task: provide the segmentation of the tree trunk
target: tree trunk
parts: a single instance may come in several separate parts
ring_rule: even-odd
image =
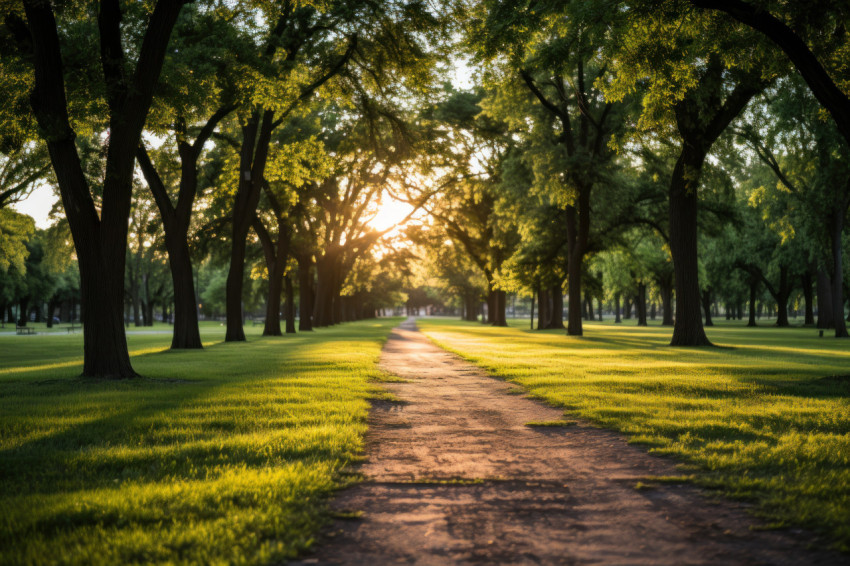
[[[187,239],[178,233],[171,236],[166,232],[165,242],[168,254],[174,297],[172,349],[202,349],[202,344],[199,331],[197,301],[195,290],[193,269]]]
[[[550,319],[548,328],[557,329],[564,329],[563,318],[563,297],[561,285],[557,285],[553,286],[550,292],[552,307],[551,305]],[[578,312],[579,322],[581,319],[581,301],[579,300],[576,304]]]
[[[311,270],[312,264],[312,256],[309,254],[300,254],[297,256],[299,283],[299,331],[312,331],[313,294],[312,289],[313,278]]]
[[[150,276],[148,272],[142,275],[144,295],[144,301],[142,305],[143,326],[153,326],[153,302],[150,291]]]
[[[847,209],[846,205],[833,212],[831,227],[831,246],[833,265],[833,271],[831,284],[833,313],[833,318],[836,339],[849,337],[844,316],[843,282],[842,247],[842,240],[844,219]]]
[[[620,301],[621,295],[620,293],[616,293],[614,296],[615,323],[621,323]]]
[[[700,292],[698,264],[697,233],[698,181],[702,167],[705,153],[694,148],[686,139],[673,172],[669,191],[670,249],[673,261],[676,298],[676,310],[673,334],[670,344],[674,346],[696,346],[711,345],[704,331],[700,305]]]
[[[54,313],[56,309],[57,305],[55,300],[52,297],[48,302],[47,310],[46,323],[46,328],[53,328],[53,323]]]
[[[487,308],[487,323],[492,325],[496,325],[496,311],[498,307],[497,304],[498,302],[497,291],[492,288],[492,283],[488,283]]]
[[[756,317],[756,303],[759,280],[752,274],[749,279],[749,317],[747,327],[753,327],[757,326]]]
[[[266,304],[266,311],[263,334],[265,336],[282,336],[280,320],[280,314],[282,298],[283,277],[281,271],[283,270],[277,265],[281,262],[276,258],[274,264],[268,267],[269,273],[269,289]]]
[[[535,291],[536,290],[532,289],[532,292],[530,308],[530,329],[533,330],[534,328],[534,321],[535,299]]]
[[[538,306],[538,320],[537,329],[542,330],[548,327],[550,317],[549,312],[551,309],[549,298],[549,291],[539,285],[538,297],[539,295]]]
[[[477,321],[478,310],[477,299],[477,294],[473,291],[467,291],[465,298],[465,320],[471,322]]]
[[[242,128],[242,144],[240,150],[240,173],[237,192],[234,202],[232,221],[231,255],[226,287],[226,323],[227,327],[225,341],[245,341],[242,301],[247,238],[259,201],[273,124],[273,112],[267,111],[255,110]]]
[[[640,326],[647,326],[646,311],[646,284],[641,281],[638,285],[638,290],[636,300],[636,307],[638,320],[637,325]]]
[[[568,246],[569,250],[568,257],[568,313],[567,334],[573,336],[583,336],[582,317],[582,266],[586,241],[586,236],[582,237],[580,232],[586,229],[589,213],[587,209],[589,206],[583,193],[589,193],[589,188],[579,187],[579,210],[575,211],[575,207],[568,207]],[[558,318],[562,319],[561,311],[556,308]],[[561,321],[554,328],[564,327]],[[557,294],[562,297],[560,288]]]
[[[493,326],[507,326],[506,317],[506,292],[502,290],[496,290],[494,293],[494,309]]]
[[[776,326],[781,327],[786,327],[790,326],[788,318],[788,309],[787,305],[791,290],[788,281],[788,268],[784,266],[780,266],[780,282],[778,291],[774,297],[776,301],[778,314],[777,319]]]
[[[632,307],[632,300],[628,295],[623,298],[623,319],[626,320],[631,319]]]
[[[660,285],[660,292],[662,303],[662,326],[673,326],[674,322],[672,307],[673,286],[672,281],[667,281],[665,285]]]
[[[139,249],[133,257],[132,263],[130,267],[130,296],[132,307],[134,327],[139,327],[143,326],[141,311],[140,288],[139,280],[140,262],[141,249]]]
[[[83,376],[116,379],[138,376],[132,367],[127,347],[123,317],[123,283],[124,267],[123,262],[108,263],[103,261],[96,248],[92,246],[82,254],[78,253],[78,258],[81,264],[80,274],[82,297],[82,312],[85,322],[83,326],[84,346],[84,361]]]
[[[809,326],[814,324],[813,291],[812,287],[813,281],[811,269],[807,269],[802,276],[801,279],[805,304],[805,314],[804,325]]]
[[[294,292],[291,274],[287,274],[284,279],[285,287],[285,302],[286,324],[285,332],[288,334],[296,333],[295,322]]]
[[[705,320],[705,326],[713,326],[712,316],[711,309],[711,290],[704,290],[702,293],[702,307],[704,312]]]
[[[834,312],[832,302],[832,286],[831,279],[825,269],[822,268],[817,271],[817,299],[818,309],[817,328],[822,329],[834,328],[833,314]]]
[[[336,302],[335,301],[335,293],[337,292],[335,278],[335,256],[330,252],[326,252],[324,256],[316,262],[317,276],[317,283],[315,292],[314,327],[325,327],[334,324]]]
[[[29,297],[23,297],[19,302],[19,306],[18,321],[16,322],[17,326],[26,326],[29,320],[28,313],[28,308],[30,300]]]

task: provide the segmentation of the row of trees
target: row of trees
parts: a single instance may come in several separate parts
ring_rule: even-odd
[[[368,226],[387,183],[408,165],[415,141],[406,128],[406,105],[429,89],[446,28],[428,6],[415,2],[170,2],[139,3],[114,0],[53,4],[36,0],[4,5],[2,89],[10,103],[2,118],[3,148],[10,164],[39,149],[51,159],[49,175],[42,159],[39,173],[58,186],[80,276],[84,323],[84,376],[133,377],[124,331],[125,279],[134,298],[147,280],[140,268],[165,247],[173,292],[174,348],[201,348],[193,257],[227,258],[226,309],[227,341],[243,341],[243,295],[254,242],[262,249],[268,293],[265,334],[281,334],[278,315],[282,288],[292,314],[294,263],[301,283],[301,329],[306,330],[370,311],[362,306],[383,282],[363,272],[394,259],[387,255],[367,261],[367,253],[383,235]],[[358,308],[342,299],[343,292],[362,298]],[[345,289],[355,275],[368,282],[359,288]],[[21,193],[40,177],[21,183]]]
[[[709,345],[702,327],[718,297],[731,306],[750,301],[750,323],[755,324],[755,306],[765,289],[777,306],[778,324],[787,325],[787,301],[800,290],[811,313],[816,296],[821,325],[846,338],[843,228],[850,202],[850,177],[844,119],[848,75],[842,60],[848,49],[846,8],[828,2],[812,13],[810,3],[787,2],[778,7],[757,2],[569,2],[559,3],[485,1],[465,4],[463,43],[472,63],[483,70],[475,92],[453,94],[438,107],[454,160],[448,167],[452,187],[431,204],[435,225],[418,237],[424,244],[447,240],[467,258],[466,276],[459,276],[456,260],[443,249],[430,257],[444,287],[469,298],[484,286],[492,324],[505,324],[499,289],[539,296],[542,327],[563,327],[561,298],[566,284],[568,299],[567,334],[580,335],[587,297],[606,296],[615,303],[634,300],[643,311],[648,291],[661,302],[665,324],[674,325],[672,345]]]
[[[583,304],[604,293],[645,306],[647,292],[657,292],[674,345],[707,345],[701,310],[719,297],[733,305],[744,285],[752,298],[764,285],[781,309],[799,284],[808,300],[817,281],[817,298],[839,337],[848,335],[844,324],[843,227],[850,198],[847,167],[848,101],[846,93],[847,14],[843,6],[737,1],[540,2],[531,0],[421,1],[328,1],[65,2],[22,1],[6,3],[0,40],[1,142],[4,157],[0,195],[4,262],[22,276],[31,229],[6,206],[42,180],[55,184],[61,196],[63,223],[78,266],[84,325],[84,376],[133,377],[123,326],[125,306],[131,303],[137,321],[150,318],[152,265],[168,265],[169,280],[157,300],[173,303],[174,348],[200,348],[198,264],[216,273],[225,265],[226,340],[243,341],[244,306],[258,279],[266,299],[265,334],[281,334],[280,311],[292,331],[297,287],[301,330],[367,314],[398,296],[412,252],[386,244],[386,232],[370,228],[383,198],[401,198],[430,218],[407,232],[471,317],[483,288],[493,324],[505,324],[506,292],[535,294],[545,326],[562,327],[564,284],[568,295],[567,333],[581,336]],[[476,69],[476,86],[468,92],[444,86],[445,72],[461,51]]]

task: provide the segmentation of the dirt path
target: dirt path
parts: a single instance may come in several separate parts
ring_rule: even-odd
[[[634,484],[647,476],[675,475],[679,473],[668,460],[647,455],[642,449],[627,445],[621,435],[582,424],[566,427],[528,427],[527,422],[563,420],[563,412],[516,394],[515,386],[486,376],[482,371],[433,345],[408,320],[392,333],[380,359],[383,368],[409,381],[386,386],[402,403],[377,402],[371,415],[366,462],[361,469],[368,481],[339,494],[333,507],[340,512],[363,511],[361,519],[338,520],[323,536],[315,554],[301,559],[300,564],[671,564],[839,564],[846,558],[823,552],[806,552],[801,533],[750,531],[753,522],[737,504],[712,501],[690,486],[668,485],[637,491]]]

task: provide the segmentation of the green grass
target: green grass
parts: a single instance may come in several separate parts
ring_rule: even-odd
[[[372,381],[383,377],[374,364],[389,330],[398,320],[384,319],[279,338],[260,338],[261,327],[246,326],[249,343],[222,344],[224,328],[215,323],[202,326],[205,351],[169,352],[170,335],[129,335],[134,367],[146,378],[113,382],[77,378],[81,368],[82,336],[0,336],[0,564],[121,564],[134,563],[257,564],[283,560],[310,546],[316,531],[330,516],[324,503],[333,490],[352,480],[343,470],[361,452],[370,396],[378,392]]]
[[[420,327],[432,340],[491,372],[525,388],[531,395],[567,409],[567,413],[628,434],[631,441],[648,445],[653,452],[674,456],[700,485],[717,488],[727,495],[756,503],[754,511],[775,526],[798,525],[813,529],[839,550],[850,551],[850,342],[818,337],[815,328],[745,328],[738,324],[722,324],[706,330],[717,348],[669,348],[670,329],[657,326],[642,328],[604,323],[586,323],[585,337],[566,337],[563,331],[528,331],[526,320],[512,321],[512,328],[498,328],[444,319],[420,320]]]

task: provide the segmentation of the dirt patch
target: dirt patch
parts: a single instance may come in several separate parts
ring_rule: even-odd
[[[515,386],[489,377],[477,368],[430,343],[409,320],[391,334],[381,357],[381,367],[407,381],[384,386],[405,403],[376,403],[371,413],[366,462],[359,468],[368,481],[340,493],[332,507],[349,518],[354,512],[358,519],[339,519],[324,534],[315,552],[295,564],[687,564],[844,564],[847,558],[829,552],[805,550],[812,540],[799,531],[764,532],[739,504],[711,499],[694,487],[672,483],[650,484],[645,477],[681,475],[673,464],[627,444],[622,436],[579,421],[571,426],[530,426],[526,424],[563,421],[562,411],[511,393]]]

